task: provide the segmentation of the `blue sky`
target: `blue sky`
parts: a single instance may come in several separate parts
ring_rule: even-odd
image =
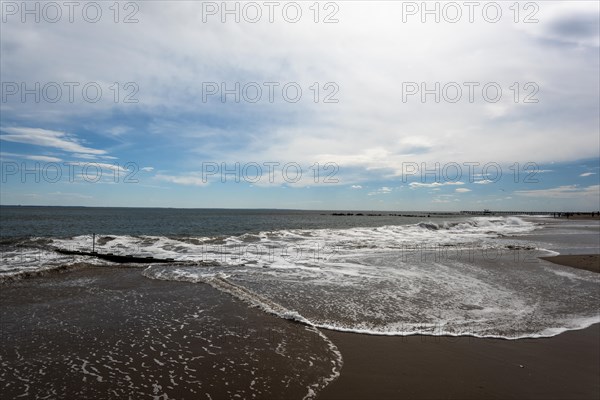
[[[221,2],[122,2],[117,16],[111,2],[100,2],[101,18],[75,8],[71,23],[64,8],[60,20],[54,10],[39,3],[40,22],[20,8],[21,2],[3,2],[0,40],[2,93],[0,119],[2,178],[0,204],[116,206],[411,210],[596,210],[600,209],[599,41],[598,4],[594,2],[519,2],[518,16],[511,2],[501,4],[501,16],[493,23],[495,10],[475,8],[470,22],[467,8],[453,8],[446,3],[428,2],[440,15],[422,13],[420,2],[319,2],[318,23],[313,3],[279,3],[268,20],[269,10],[261,3],[228,3],[233,14],[222,14]]]

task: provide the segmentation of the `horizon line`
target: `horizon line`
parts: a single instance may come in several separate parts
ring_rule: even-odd
[[[362,212],[395,213],[401,212],[414,213],[451,214],[486,213],[486,214],[501,213],[580,213],[587,214],[585,213],[599,212],[594,210],[588,211],[575,211],[571,210],[567,211],[529,210],[493,210],[487,209],[451,211],[453,210],[440,210],[436,211],[430,210],[386,210],[364,209],[311,209],[289,208],[271,208],[267,207],[247,208],[219,207],[180,207],[158,206],[149,207],[141,206],[97,206],[75,205],[32,205],[10,204],[0,204],[0,207],[38,207],[73,208],[116,208],[139,209],[170,209],[193,210],[265,210],[288,211],[343,212]]]

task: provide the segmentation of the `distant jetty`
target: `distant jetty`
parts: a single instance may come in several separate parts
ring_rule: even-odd
[[[177,261],[172,258],[163,259],[151,257],[138,257],[131,255],[116,255],[112,253],[99,253],[94,251],[90,252],[79,251],[62,249],[56,249],[57,252],[62,254],[71,255],[90,256],[109,261],[119,263],[173,263]]]
[[[356,216],[379,217],[389,217],[391,216],[416,218],[424,218],[431,217],[431,215],[440,216],[454,216],[459,214],[455,212],[451,213],[446,213],[436,212],[421,214],[407,214],[385,213],[368,213],[358,212],[354,213],[348,212],[349,213],[340,212],[338,213],[334,213],[328,214],[334,216]],[[320,214],[323,215],[328,215],[326,214]]]

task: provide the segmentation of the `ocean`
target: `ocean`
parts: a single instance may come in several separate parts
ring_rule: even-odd
[[[403,212],[188,209],[42,207],[1,207],[1,249],[0,278],[30,272],[49,271],[69,265],[111,266],[115,263],[85,256],[58,254],[55,249],[90,251],[95,233],[95,250],[102,253],[176,259],[177,263],[145,265],[139,279],[179,281],[206,284],[281,318],[294,320],[311,327],[378,335],[406,335],[417,334],[489,337],[510,339],[552,336],[567,330],[583,328],[600,321],[597,306],[600,300],[598,274],[551,264],[537,258],[562,253],[598,253],[598,221],[560,221],[547,217],[510,216],[506,217]]]

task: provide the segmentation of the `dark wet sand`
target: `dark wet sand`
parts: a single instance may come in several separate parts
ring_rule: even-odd
[[[542,259],[549,261],[553,263],[594,272],[600,273],[600,254],[588,254],[586,255],[561,255],[549,257],[539,257]]]
[[[200,399],[261,398],[302,399],[311,387],[316,391],[324,384],[322,378],[331,375],[331,355],[327,342],[304,326],[271,316],[205,284],[154,280],[143,277],[139,268],[82,267],[65,273],[53,273],[0,285],[0,398],[105,399],[149,398],[162,399]]]
[[[408,337],[369,336],[329,331],[324,332],[337,346],[344,358],[344,364],[340,378],[324,389],[319,398],[324,399],[600,399],[600,323],[583,330],[567,332],[552,338],[513,340],[414,336]]]

